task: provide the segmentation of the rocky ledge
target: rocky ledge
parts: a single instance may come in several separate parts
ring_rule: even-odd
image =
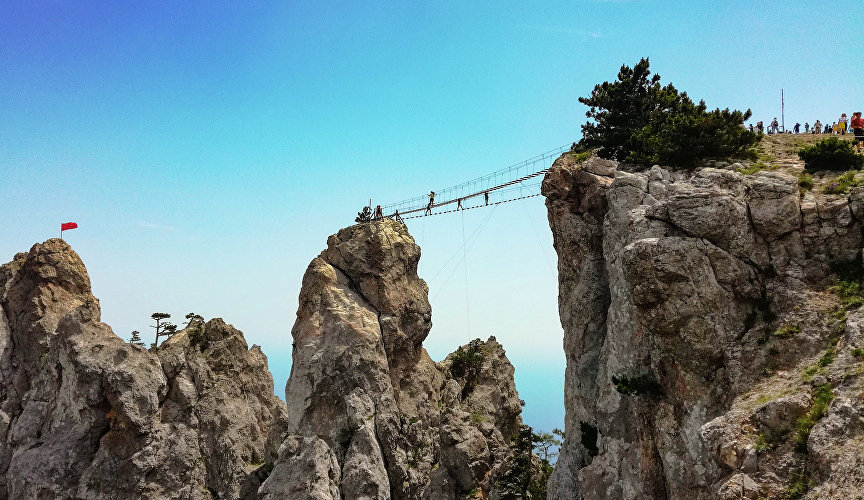
[[[849,195],[827,196],[799,191],[797,178],[777,171],[745,176],[731,168],[673,172],[656,166],[644,171],[595,158],[583,161],[568,153],[557,160],[542,183],[559,262],[559,307],[567,362],[565,396],[567,438],[550,484],[549,499],[836,498],[857,497],[864,486],[864,317],[860,284],[864,189],[856,188]]]

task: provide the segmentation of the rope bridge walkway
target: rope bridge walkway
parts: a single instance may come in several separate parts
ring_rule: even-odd
[[[383,205],[380,216],[390,218],[411,219],[434,215],[440,215],[489,206],[496,206],[501,204],[533,197],[540,195],[539,189],[541,182],[525,183],[546,173],[552,161],[572,146],[566,145],[538,155],[526,160],[494,172],[460,184],[434,191],[434,203],[430,204],[428,195],[417,196],[400,202]],[[470,206],[464,204],[469,200],[475,203]]]

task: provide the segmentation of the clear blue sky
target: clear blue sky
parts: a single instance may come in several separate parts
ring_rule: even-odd
[[[154,311],[224,317],[267,353],[280,395],[290,369],[290,336],[302,273],[333,232],[346,225],[369,197],[385,204],[484,174],[577,139],[585,110],[576,100],[600,81],[614,79],[620,65],[649,55],[654,72],[712,106],[754,109],[754,120],[780,116],[779,89],[786,88],[786,121],[834,121],[840,113],[864,109],[861,51],[864,14],[860,1],[666,2],[661,1],[481,2],[149,2],[146,7],[115,1],[0,1],[0,261],[56,235],[61,221],[77,221],[81,227],[65,236],[86,262],[106,321],[124,338],[135,328],[149,336],[148,317]],[[431,282],[434,327],[425,345],[436,360],[473,337],[495,334],[513,360],[528,423],[547,430],[563,422],[561,332],[557,317],[555,258],[541,197],[522,203],[464,214],[466,234],[490,218],[468,256],[468,301],[463,267],[443,267],[461,247],[462,216],[439,217],[408,225],[424,250],[420,273]]]

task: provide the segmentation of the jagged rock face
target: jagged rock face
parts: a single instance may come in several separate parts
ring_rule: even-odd
[[[862,364],[849,351],[863,344],[856,313],[850,313],[840,328],[825,325],[839,299],[824,290],[835,263],[855,263],[862,244],[862,191],[827,199],[799,194],[796,177],[772,171],[745,177],[733,171],[708,168],[686,173],[671,173],[656,166],[644,172],[626,172],[615,163],[595,158],[579,163],[568,153],[557,160],[542,183],[559,263],[559,305],[567,363],[565,388],[566,440],[550,483],[549,498],[770,498],[793,490],[802,470],[816,486],[810,497],[838,498],[864,486],[861,458],[862,426]],[[828,387],[835,397],[805,441],[807,453],[792,444],[798,419],[815,406],[818,392]],[[804,373],[836,342],[836,359],[815,382]],[[758,444],[771,429],[787,433],[770,447]],[[795,324],[794,334],[774,333],[780,326]]]
[[[0,269],[0,498],[252,498],[264,474],[263,464],[274,454],[276,441],[267,442],[270,435],[280,435],[285,415],[284,404],[273,395],[273,384],[265,357],[257,346],[249,350],[241,332],[219,319],[193,324],[152,351],[124,342],[100,321],[99,303],[91,293],[89,277],[79,257],[63,240],[53,239],[33,247]]]
[[[421,345],[432,326],[427,284],[416,275],[420,250],[402,224],[385,220],[345,228],[329,238],[327,249],[311,262],[303,279],[297,319],[292,330],[294,341],[292,372],[285,389],[288,408],[287,435],[280,448],[276,467],[258,492],[264,498],[327,499],[350,498],[440,499],[463,498],[472,490],[489,491],[491,474],[509,452],[510,435],[520,424],[521,407],[513,380],[513,370],[500,345],[493,339],[475,346],[481,353],[477,375],[452,374],[450,360],[435,364]]]

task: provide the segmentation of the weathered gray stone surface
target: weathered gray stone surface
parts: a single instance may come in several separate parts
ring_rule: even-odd
[[[745,177],[733,171],[708,168],[677,174],[658,167],[635,173],[622,171],[615,163],[593,158],[579,164],[567,153],[557,160],[544,180],[543,189],[559,261],[559,307],[567,362],[565,396],[567,438],[550,484],[550,499],[641,499],[778,498],[802,483],[811,486],[805,498],[855,498],[864,486],[864,376],[864,359],[852,357],[851,348],[864,346],[862,313],[853,307],[844,312],[837,296],[826,291],[838,263],[860,269],[864,191],[857,187],[849,196],[799,195],[796,177],[774,171]],[[834,396],[823,418],[817,419],[804,447],[795,445],[797,420],[812,411],[816,392],[829,389]],[[822,356],[828,348],[837,354],[830,360]]]
[[[98,300],[91,293],[89,277],[78,255],[63,240],[51,239],[15,256],[13,261],[0,267],[0,498],[70,498],[93,499],[116,498],[254,498],[268,462],[273,463],[279,440],[267,437],[282,434],[278,426],[284,424],[285,406],[274,394],[266,358],[256,345],[249,349],[241,333],[220,319],[194,323],[153,351],[126,343],[101,322]],[[200,342],[191,343],[189,333],[194,329]]]
[[[416,275],[421,251],[402,224],[385,220],[345,228],[328,239],[327,249],[311,262],[303,279],[296,321],[292,330],[294,341],[292,372],[286,387],[287,435],[279,451],[279,461],[259,491],[261,498],[336,499],[455,499],[492,490],[491,479],[510,451],[510,439],[521,424],[521,406],[513,380],[513,368],[495,338],[474,345],[483,355],[475,377],[452,369],[454,354],[436,365],[421,345],[432,326],[427,284]]]

